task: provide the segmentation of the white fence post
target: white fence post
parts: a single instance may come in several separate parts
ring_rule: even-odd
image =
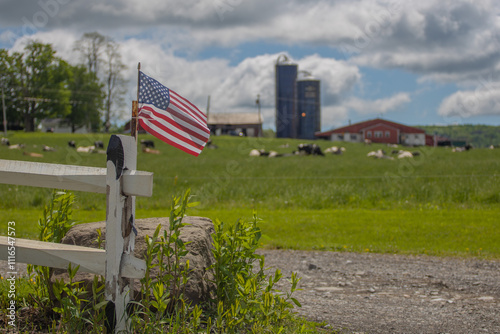
[[[129,331],[129,326],[127,313],[127,305],[130,299],[132,280],[121,276],[120,270],[123,254],[133,254],[136,231],[134,226],[135,212],[135,196],[125,196],[122,191],[122,178],[124,170],[135,170],[137,162],[137,147],[135,138],[122,135],[113,135],[110,139],[107,151],[107,174],[106,178],[107,194],[106,235],[106,266],[105,289],[108,302],[106,309],[108,331],[112,330],[116,332]]]
[[[135,196],[151,196],[153,187],[153,173],[136,171],[137,159],[137,143],[134,137],[118,135],[113,135],[110,139],[107,152],[107,169],[101,168],[5,160],[0,160],[0,183],[103,193],[107,193],[106,230],[106,251],[78,246],[57,244],[16,238],[16,261],[20,262],[65,269],[70,263],[74,266],[79,265],[81,271],[104,275],[106,280],[105,292],[108,302],[106,308],[106,322],[107,332],[130,332],[127,310],[133,279],[142,278],[147,270],[145,261],[134,257],[133,253],[137,231],[134,226],[135,214]],[[9,238],[0,236],[0,260],[8,260]]]

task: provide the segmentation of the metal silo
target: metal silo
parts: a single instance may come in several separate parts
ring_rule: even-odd
[[[278,57],[275,67],[275,76],[276,90],[275,94],[276,100],[276,136],[279,138],[297,138],[297,126],[296,107],[295,103],[296,97],[296,82],[298,66],[290,61],[287,56],[283,55]]]
[[[321,127],[321,116],[320,93],[320,81],[311,76],[310,72],[300,71],[297,82],[297,111],[298,119],[297,132],[297,137],[303,139],[316,139],[313,133],[320,131]]]

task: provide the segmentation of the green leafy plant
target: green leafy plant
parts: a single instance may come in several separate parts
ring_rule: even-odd
[[[145,277],[141,281],[141,302],[135,304],[140,310],[132,321],[134,327],[140,326],[146,330],[154,331],[159,329],[185,332],[186,328],[186,318],[192,318],[192,328],[199,328],[201,312],[199,307],[191,308],[184,298],[184,293],[189,271],[189,260],[183,261],[183,257],[187,254],[186,244],[180,237],[182,227],[187,226],[183,221],[187,208],[194,206],[197,203],[189,203],[190,193],[188,189],[182,197],[174,197],[172,201],[168,228],[161,233],[162,226],[159,224],[152,236],[144,236],[147,245],[145,259],[147,266]],[[155,280],[151,276],[152,268],[157,268],[157,274]]]
[[[223,223],[218,220],[214,222],[215,232],[213,239],[213,252],[215,259],[214,269],[215,281],[217,287],[214,302],[217,307],[215,326],[218,333],[234,333],[247,330],[254,332],[267,331],[272,332],[283,325],[292,316],[291,309],[301,304],[292,295],[296,290],[300,279],[294,272],[291,277],[291,292],[284,293],[274,288],[275,284],[281,280],[282,276],[280,269],[276,269],[273,275],[266,274],[264,257],[256,254],[261,233],[258,223],[259,219],[254,215],[253,221],[247,222],[239,220],[233,225],[225,228]]]
[[[71,192],[57,191],[53,191],[51,200],[48,205],[44,207],[43,215],[38,221],[39,236],[38,240],[46,242],[60,243],[62,239],[75,222],[71,219],[72,213],[72,206],[74,202],[74,196]],[[35,265],[27,265],[28,274],[38,288],[32,298],[39,307],[47,309],[57,306],[53,304],[56,300],[52,283],[51,278],[53,272],[52,268]]]
[[[68,267],[69,281],[67,285],[63,279],[58,280],[57,279],[53,285],[54,295],[59,302],[59,306],[54,307],[53,310],[61,315],[61,321],[65,326],[68,331],[72,332],[81,331],[86,319],[83,317],[82,306],[83,303],[88,302],[88,300],[83,299],[86,292],[81,285],[81,282],[75,282],[74,279],[79,267],[72,268],[70,263]]]
[[[28,265],[28,273],[35,286],[35,293],[30,296],[37,306],[49,317],[53,317],[52,311],[60,315],[59,328],[70,332],[81,331],[88,332],[92,331],[96,333],[102,332],[104,320],[104,313],[101,309],[104,305],[104,277],[96,275],[93,281],[91,299],[88,299],[89,294],[80,282],[75,282],[74,278],[80,266],[73,268],[70,264],[68,268],[69,283],[65,283],[62,279],[52,282],[53,268],[35,265]],[[50,202],[44,209],[43,214],[38,223],[40,241],[60,243],[68,231],[76,223],[72,219],[72,207],[74,203],[74,196],[71,192],[59,191],[54,191]],[[99,229],[97,241],[100,249],[102,242],[102,235]]]

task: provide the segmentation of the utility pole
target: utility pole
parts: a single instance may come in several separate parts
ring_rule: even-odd
[[[208,121],[210,106],[210,95],[208,95],[207,102],[206,113],[207,119],[207,123]]]
[[[4,136],[7,137],[7,121],[6,116],[5,99],[4,92],[4,88],[2,85],[2,100],[3,116],[3,120]]]
[[[261,109],[260,98],[260,94],[257,94],[256,105],[257,103],[258,109],[258,121],[261,122]],[[262,136],[262,122],[260,126],[259,133],[257,135],[258,137]]]
[[[257,94],[257,98],[256,103],[258,107],[258,110],[259,120],[261,116],[261,109],[260,98],[260,94]]]

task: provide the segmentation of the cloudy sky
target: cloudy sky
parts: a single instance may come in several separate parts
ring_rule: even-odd
[[[129,82],[127,101],[135,99],[137,62],[141,62],[144,71],[197,104],[202,110],[206,110],[207,96],[211,96],[211,112],[256,112],[255,98],[259,93],[266,128],[274,128],[274,65],[279,54],[285,54],[306,71],[321,80],[322,130],[377,117],[381,117],[410,125],[473,123],[500,125],[500,1],[421,0],[417,1],[399,0],[199,0],[84,0],[0,0],[0,49],[21,50],[29,38],[53,44],[59,55],[73,63],[80,61],[73,50],[74,43],[86,32],[98,31],[120,43]]]

